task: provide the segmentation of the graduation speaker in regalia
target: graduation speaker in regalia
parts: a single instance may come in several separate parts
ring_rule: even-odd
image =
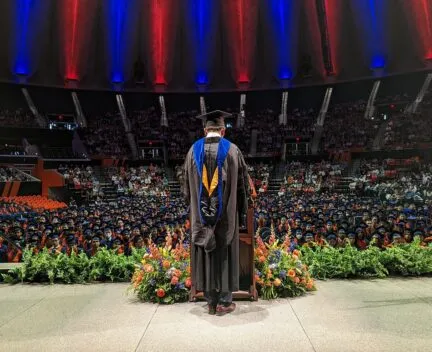
[[[225,118],[231,116],[221,111],[216,111],[200,116],[204,121],[204,129],[205,137],[195,142],[188,152],[183,168],[182,190],[186,199],[190,206],[191,238],[192,282],[197,291],[203,291],[208,304],[208,313],[222,315],[235,311],[235,305],[232,300],[232,293],[239,290],[239,276],[240,272],[239,255],[239,226],[245,226],[249,188],[247,167],[242,154],[237,146],[225,138]]]

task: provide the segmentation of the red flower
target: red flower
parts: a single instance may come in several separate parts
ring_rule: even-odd
[[[179,281],[178,277],[177,276],[173,276],[171,280],[171,285],[176,285]]]
[[[190,278],[188,278],[190,277],[186,278],[185,282],[185,286],[186,288],[190,288],[192,283]]]
[[[300,283],[300,278],[299,277],[295,277],[294,280],[295,283],[298,284]]]
[[[160,288],[158,289],[157,289],[156,293],[159,298],[163,298],[165,296],[165,292],[164,289]]]
[[[262,263],[264,263],[266,259],[264,256],[260,256],[259,258],[259,262]]]
[[[291,269],[288,271],[288,276],[292,278],[296,276],[295,270]]]

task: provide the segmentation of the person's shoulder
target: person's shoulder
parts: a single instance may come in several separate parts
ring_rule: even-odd
[[[233,151],[231,152],[242,154],[242,153],[239,147],[234,143],[230,141],[229,140],[230,144],[230,152]]]

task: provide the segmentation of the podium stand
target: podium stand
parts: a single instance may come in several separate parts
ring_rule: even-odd
[[[252,207],[248,209],[247,216],[247,229],[243,230],[240,230],[239,237],[239,250],[240,272],[240,290],[233,293],[233,300],[244,299],[249,299],[253,301],[257,301],[258,297],[255,283],[254,260],[254,210]],[[196,301],[204,298],[203,292],[197,291],[194,284],[194,279],[192,276],[192,285],[189,297],[190,301]],[[195,266],[191,259],[191,267]]]

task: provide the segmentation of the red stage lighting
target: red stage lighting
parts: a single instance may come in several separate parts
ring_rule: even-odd
[[[230,56],[232,63],[233,76],[237,83],[249,83],[251,80],[251,75],[253,71],[255,52],[257,23],[258,17],[258,8],[259,4],[258,0],[223,0],[224,17],[229,48],[230,52]]]

